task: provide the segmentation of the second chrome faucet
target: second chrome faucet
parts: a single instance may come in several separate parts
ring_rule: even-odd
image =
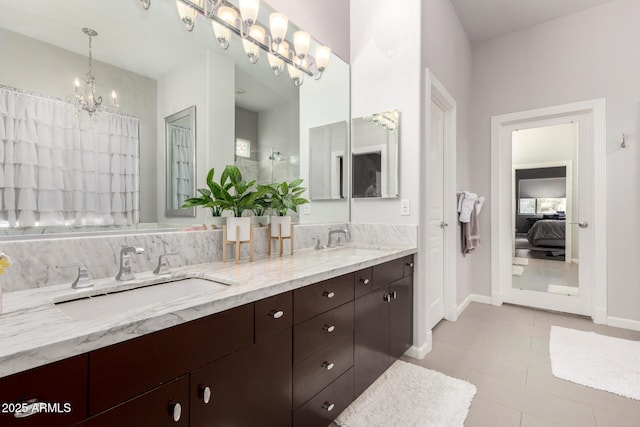
[[[126,245],[122,245],[120,253],[120,258],[119,271],[115,278],[116,280],[120,281],[124,281],[131,280],[135,278],[131,271],[131,254],[141,254],[145,252],[143,248]]]

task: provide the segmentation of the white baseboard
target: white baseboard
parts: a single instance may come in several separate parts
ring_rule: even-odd
[[[607,325],[615,327],[627,329],[636,331],[640,331],[640,321],[636,320],[627,319],[608,316],[607,319]]]
[[[577,259],[573,258],[572,261],[573,263],[578,264],[579,264],[579,259]]]
[[[431,352],[433,344],[432,335],[432,331],[429,331],[426,341],[423,345],[419,346],[414,345],[408,349],[405,355],[411,357],[415,359],[423,359],[427,354]]]
[[[459,317],[462,313],[468,306],[472,302],[476,302],[486,304],[492,304],[492,298],[487,296],[480,295],[474,294],[469,294],[465,300],[457,307],[457,317]]]
[[[500,306],[503,304],[503,300],[501,292],[493,292],[492,294],[491,301],[490,303],[495,306]]]

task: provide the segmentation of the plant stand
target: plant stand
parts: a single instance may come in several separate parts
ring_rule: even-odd
[[[227,241],[227,227],[225,224],[223,227],[222,258],[223,262],[226,262],[227,254],[227,245],[231,244],[235,244],[235,262],[239,264],[240,258],[240,250],[242,244],[249,244],[250,262],[253,262],[254,258],[254,227],[252,224],[250,227],[250,236],[249,240],[243,241],[239,240],[240,232],[240,227],[236,225],[236,240]]]
[[[294,227],[292,223],[290,226],[290,233],[288,237],[282,237],[282,224],[278,225],[278,236],[272,236],[271,230],[273,225],[269,223],[267,232],[268,240],[268,255],[271,255],[272,240],[275,240],[279,242],[279,256],[282,257],[283,255],[283,248],[284,240],[290,240],[290,254],[293,255],[294,253]]]

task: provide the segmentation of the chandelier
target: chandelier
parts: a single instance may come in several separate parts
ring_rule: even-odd
[[[238,9],[226,0],[175,0],[180,19],[188,31],[194,30],[197,15],[201,15],[211,20],[214,36],[220,47],[225,50],[230,46],[232,32],[240,36],[245,53],[250,63],[255,64],[263,50],[267,55],[269,66],[276,76],[281,76],[285,63],[291,80],[295,86],[301,86],[306,75],[317,80],[321,78],[329,63],[331,56],[331,49],[326,46],[318,46],[315,50],[315,58],[309,54],[311,39],[310,33],[303,31],[297,31],[292,34],[293,42],[287,41],[288,18],[285,14],[276,12],[269,16],[269,34],[257,19],[261,0],[240,0]],[[144,9],[149,9],[151,0],[140,0]]]
[[[99,34],[94,30],[86,27],[82,29],[83,33],[87,35],[89,39],[88,71],[84,79],[79,78],[75,78],[75,91],[74,95],[77,111],[87,111],[90,116],[95,112],[101,110],[103,100],[101,96],[96,96],[95,91],[95,78],[92,73],[92,38],[97,36]],[[117,100],[117,95],[114,89],[111,93],[111,107],[115,109],[118,107]]]

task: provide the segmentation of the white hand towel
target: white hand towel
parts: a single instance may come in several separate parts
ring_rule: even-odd
[[[476,202],[478,198],[477,194],[473,193],[465,192],[464,198],[462,202],[462,207],[460,212],[459,221],[463,223],[468,223],[470,220],[471,214],[475,206]]]

